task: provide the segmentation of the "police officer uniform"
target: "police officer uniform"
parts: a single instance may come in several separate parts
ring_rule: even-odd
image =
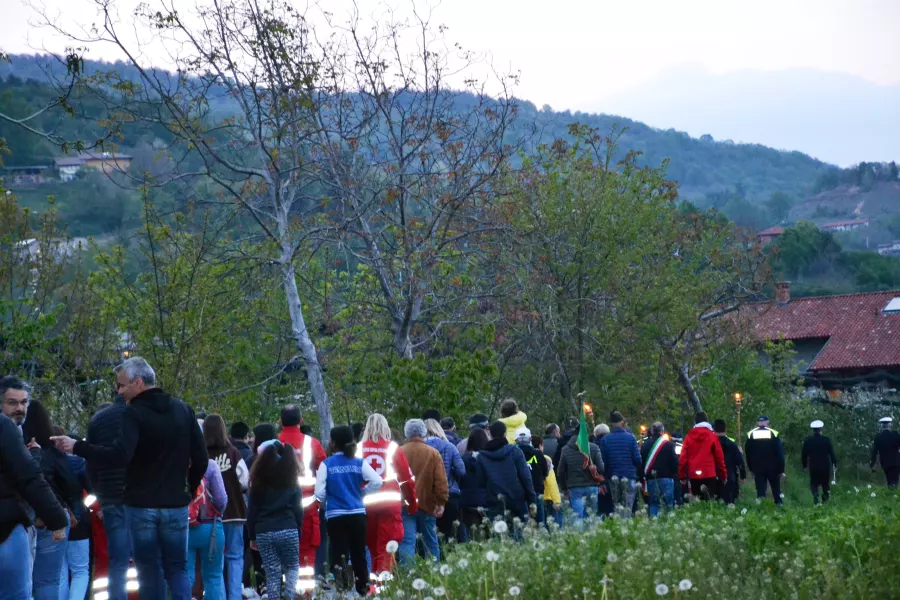
[[[831,441],[821,433],[824,423],[820,420],[815,420],[810,425],[814,433],[805,440],[802,449],[802,465],[804,470],[808,470],[810,477],[810,487],[815,504],[819,504],[819,488],[822,489],[822,502],[828,502],[830,494],[830,481],[834,470],[837,466],[837,459]]]
[[[880,461],[881,466],[885,474],[886,482],[889,487],[897,487],[900,480],[900,432],[890,430],[892,417],[883,417],[879,421],[884,429],[875,436],[870,458],[870,467],[874,470],[877,457]]]
[[[757,421],[758,426],[748,433],[745,448],[745,456],[748,468],[754,475],[757,492],[757,498],[765,498],[766,494],[767,484],[771,487],[774,500],[776,504],[782,504],[781,491],[781,477],[785,471],[785,459],[782,444],[778,432],[768,427],[768,417],[760,416]]]

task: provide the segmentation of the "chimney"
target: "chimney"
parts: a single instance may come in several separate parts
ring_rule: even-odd
[[[782,281],[775,284],[776,291],[775,298],[777,304],[782,305],[787,305],[790,301],[790,281]]]

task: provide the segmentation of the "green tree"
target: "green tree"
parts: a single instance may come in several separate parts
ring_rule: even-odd
[[[766,206],[771,216],[775,221],[780,223],[785,221],[788,217],[793,204],[793,201],[789,195],[783,192],[773,192],[766,202]]]

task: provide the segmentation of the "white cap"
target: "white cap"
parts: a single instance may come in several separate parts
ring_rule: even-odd
[[[815,420],[810,423],[810,427],[814,429],[820,429],[824,427],[824,425],[823,421],[819,420]]]
[[[889,416],[887,416],[882,418],[878,421],[881,423],[891,423],[893,419]]]
[[[515,430],[515,436],[517,440],[521,439],[525,439],[530,440],[532,436],[531,432],[526,426],[522,426]]]

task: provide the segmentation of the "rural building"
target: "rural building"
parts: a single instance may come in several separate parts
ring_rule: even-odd
[[[55,167],[59,172],[61,181],[71,181],[82,168],[91,168],[108,174],[113,171],[127,171],[133,158],[129,155],[106,152],[96,153],[87,152],[71,157],[63,157],[55,160]]]
[[[49,167],[44,165],[35,165],[31,166],[11,166],[2,168],[3,179],[7,186],[11,185],[17,187],[21,187],[33,185],[39,185],[48,180],[48,171]]]
[[[882,244],[877,247],[877,252],[881,255],[900,255],[900,240],[885,244]]]
[[[867,227],[869,223],[868,220],[851,220],[847,221],[841,221],[824,224],[819,228],[824,231],[839,232],[849,231],[857,229],[861,227]]]
[[[766,246],[773,242],[785,232],[784,228],[780,226],[773,226],[758,233],[757,238],[761,245]]]
[[[748,304],[741,308],[741,319],[758,342],[786,340],[791,341],[796,352],[800,370],[808,384],[821,386],[827,390],[841,390],[858,386],[887,389],[900,387],[900,290],[892,291],[791,299],[789,282],[777,283],[775,300]]]

